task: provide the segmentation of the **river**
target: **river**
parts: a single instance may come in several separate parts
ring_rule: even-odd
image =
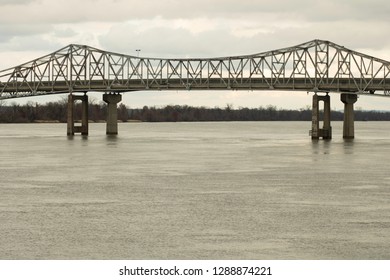
[[[342,122],[332,122],[334,138],[330,141],[312,141],[308,134],[310,122],[205,122],[201,123],[119,123],[119,136],[105,136],[105,124],[90,124],[89,136],[66,137],[66,124],[0,124],[0,259],[390,259],[390,122],[355,122],[355,140],[342,140]]]

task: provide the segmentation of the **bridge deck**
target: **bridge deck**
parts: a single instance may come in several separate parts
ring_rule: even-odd
[[[276,82],[269,78],[254,79],[228,80],[217,78],[211,78],[207,79],[198,79],[189,84],[189,81],[182,79],[173,79],[157,81],[155,80],[150,81],[142,79],[120,80],[98,80],[81,83],[75,83],[72,85],[65,81],[47,82],[32,82],[28,83],[18,82],[4,84],[0,83],[0,88],[3,88],[3,94],[0,99],[46,94],[68,93],[72,87],[72,92],[86,92],[90,91],[101,92],[117,92],[140,91],[150,90],[150,91],[173,90],[259,90],[304,91],[358,93],[375,93],[375,91],[390,91],[390,78],[384,79],[373,79],[366,87],[364,92],[359,92],[359,88],[366,82],[362,80],[360,84],[356,84],[354,80],[346,78],[342,79],[323,81],[315,88],[311,82],[307,78],[284,79],[280,79]]]

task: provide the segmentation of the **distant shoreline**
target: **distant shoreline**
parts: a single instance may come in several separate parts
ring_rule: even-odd
[[[312,115],[311,108],[307,107],[301,109],[293,110],[279,109],[271,105],[265,107],[251,108],[241,108],[236,109],[231,105],[228,104],[225,108],[213,107],[215,108],[201,107],[196,107],[184,105],[170,105],[158,107],[155,106],[132,109],[127,107],[123,104],[118,105],[118,122],[197,122],[238,121],[311,121]],[[0,123],[67,123],[67,102],[50,102],[43,105],[39,104],[14,105],[0,106]],[[390,121],[390,111],[371,111],[355,110],[355,121]],[[106,118],[107,108],[104,103],[97,104],[91,103],[89,106],[89,122],[94,123],[105,122]],[[331,121],[343,121],[343,112],[339,111],[331,111]],[[77,104],[74,109],[75,119],[81,119],[81,106]]]
[[[118,123],[132,124],[139,123],[201,123],[212,122],[216,123],[221,122],[219,123],[226,122],[311,122],[311,120],[246,120],[242,121],[232,120],[228,120],[206,121],[208,120],[202,121],[150,121],[130,120],[124,121],[118,120]],[[61,122],[57,120],[44,120],[42,121],[38,120],[33,122],[0,122],[0,124],[66,124],[66,122]],[[355,120],[355,122],[386,122],[390,120]],[[106,122],[105,120],[93,121],[89,120],[89,124],[105,124]],[[341,122],[344,120],[332,120],[332,122]],[[75,123],[81,123],[80,121]]]

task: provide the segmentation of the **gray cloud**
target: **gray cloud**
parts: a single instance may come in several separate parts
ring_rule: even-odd
[[[264,15],[272,15],[275,20],[289,18],[310,21],[319,21],[323,22],[352,20],[371,21],[387,21],[390,10],[390,3],[385,0],[373,0],[369,1],[357,0],[346,0],[342,1],[330,0],[325,1],[313,0],[278,1],[260,0],[189,0],[185,1],[179,0],[150,0],[146,1],[132,0],[102,0],[98,1],[90,0],[43,0],[39,1],[29,0],[20,0],[16,1],[4,0],[0,2],[2,13],[1,22],[35,22],[66,23],[99,21],[116,22],[138,19],[148,19],[160,16],[167,18],[189,18],[210,17],[241,18],[261,20]],[[19,4],[29,4],[22,8]]]
[[[74,30],[70,28],[54,28],[53,32],[53,36],[55,36],[57,38],[70,38],[78,34],[77,33],[75,30]]]
[[[145,56],[162,57],[199,57],[222,56],[240,53],[257,52],[258,48],[253,44],[254,39],[244,38],[238,39],[227,29],[223,29],[211,30],[194,34],[183,28],[172,28],[168,26],[163,26],[147,30],[143,32],[138,32],[127,25],[113,28],[107,35],[100,37],[100,44],[106,49],[129,54],[135,54],[135,49],[141,49],[141,55]]]
[[[317,38],[330,40],[354,49],[375,50],[390,49],[390,39],[386,36],[390,23],[387,19],[390,8],[390,2],[381,0],[364,1],[360,0],[351,0],[339,1],[299,0],[293,1],[237,0],[150,0],[146,1],[132,0],[81,0],[20,0],[16,1],[0,0],[0,7],[4,15],[0,18],[0,48],[5,49],[12,45],[16,49],[30,48],[28,42],[34,38],[35,48],[47,49],[54,46],[72,43],[91,44],[109,50],[135,54],[135,49],[142,49],[141,55],[150,56],[175,57],[180,56],[201,57],[224,56],[255,53],[294,45]],[[102,25],[108,31],[101,31]]]
[[[8,25],[0,25],[0,33],[2,34],[6,34],[12,36],[30,36],[35,34],[39,34],[46,33],[52,30],[52,26],[44,24],[24,24],[14,23],[16,24]]]
[[[52,29],[52,28],[53,27],[42,24],[16,24],[18,23],[14,24],[0,25],[0,44],[6,44],[15,39],[20,38],[18,39],[25,38],[25,40],[32,40],[33,37],[38,35],[42,35],[48,32]],[[29,44],[28,44],[23,47],[29,46]]]
[[[103,48],[133,55],[135,49],[141,49],[144,56],[163,57],[205,57],[226,56],[256,53],[291,46],[315,39],[329,40],[355,50],[366,49],[378,50],[390,49],[390,39],[382,35],[383,30],[389,29],[389,25],[379,26],[375,23],[367,23],[363,25],[356,21],[332,22],[325,24],[318,22],[304,24],[290,25],[286,23],[281,26],[264,25],[254,22],[245,23],[254,30],[268,30],[268,32],[255,32],[251,35],[236,34],[232,29],[235,24],[235,20],[227,21],[220,18],[221,24],[204,31],[196,33],[191,32],[191,29],[179,28],[169,25],[169,21],[164,21],[158,26],[153,25],[147,29],[144,25],[139,26],[134,23],[126,23],[114,25],[108,33],[99,37],[99,43]]]
[[[0,6],[7,5],[22,5],[30,3],[37,1],[38,0],[0,0]]]
[[[38,51],[43,52],[47,52],[41,54],[44,55],[63,47],[63,45],[52,41],[52,40],[45,38],[40,37],[42,36],[36,35],[32,35],[25,37],[14,37],[10,39],[6,42],[0,43],[0,49],[8,51],[26,51],[26,48],[30,52]],[[32,57],[28,60],[32,60],[38,57]]]

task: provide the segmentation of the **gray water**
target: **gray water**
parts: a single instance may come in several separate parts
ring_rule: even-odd
[[[134,123],[120,124],[118,137],[106,137],[104,124],[90,124],[90,136],[66,137],[66,124],[0,124],[0,259],[390,259],[390,122],[355,122],[356,140],[344,141],[341,135],[342,123],[332,122],[334,135],[331,141],[312,141],[308,135],[309,122],[230,122],[226,123]]]

